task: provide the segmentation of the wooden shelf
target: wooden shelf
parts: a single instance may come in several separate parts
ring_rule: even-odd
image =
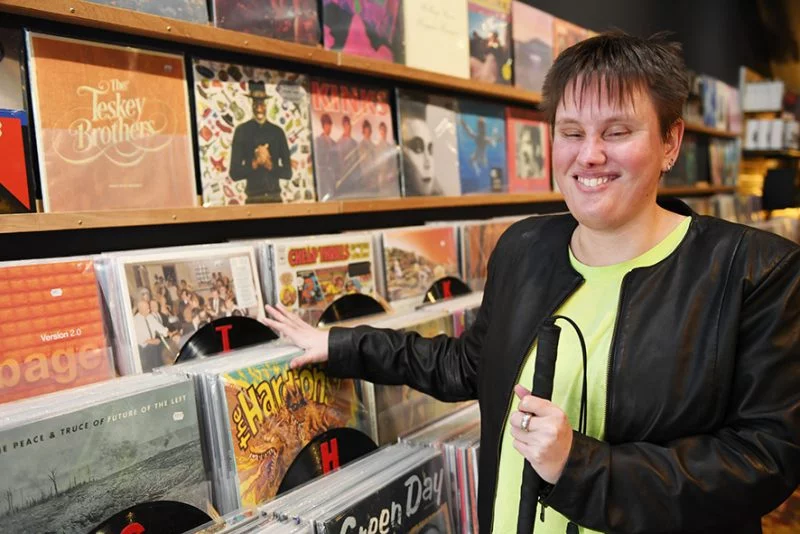
[[[351,200],[346,201],[272,205],[266,204],[209,208],[196,207],[175,209],[154,209],[76,212],[66,213],[44,213],[0,215],[0,234],[144,226],[248,220],[257,220],[379,212],[428,209],[444,209],[466,207],[533,204],[564,201],[560,193],[547,193],[468,195],[457,197],[417,197],[393,199]],[[659,191],[659,195],[676,196],[708,195],[734,192],[734,187],[706,187],[665,188]]]
[[[732,138],[736,138],[740,136],[740,134],[725,130],[709,127],[702,124],[685,122],[685,130],[688,131],[717,137]]]
[[[762,158],[784,158],[789,159],[796,158],[800,158],[800,150],[794,149],[786,149],[784,150],[744,150],[742,153],[743,157]]]
[[[541,102],[541,94],[513,87],[475,81],[422,70],[388,62],[360,57],[324,49],[318,46],[311,46],[287,42],[204,25],[76,0],[0,0],[0,11],[20,15],[167,41],[272,58],[394,80],[411,82],[476,96],[495,98],[519,104],[533,105]]]

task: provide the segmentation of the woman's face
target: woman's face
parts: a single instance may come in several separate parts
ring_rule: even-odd
[[[426,122],[421,119],[411,119],[403,122],[403,160],[407,183],[410,189],[421,195],[430,195],[434,188],[434,179],[433,140],[431,132]]]
[[[648,94],[640,90],[633,91],[632,98],[620,104],[607,98],[605,91],[600,92],[595,84],[589,84],[581,100],[579,91],[575,94],[569,85],[556,112],[552,151],[554,176],[570,211],[581,224],[595,230],[617,229],[634,221],[649,209],[654,208],[659,180],[662,170],[676,157],[682,134],[682,125],[675,128],[668,142],[662,141],[656,110]]]

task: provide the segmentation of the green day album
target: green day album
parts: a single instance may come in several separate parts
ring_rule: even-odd
[[[36,533],[83,534],[118,512],[137,504],[152,501],[178,501],[206,511],[210,496],[203,461],[194,389],[190,380],[176,377],[149,375],[123,378],[0,406],[0,460],[4,469],[0,482],[0,533]]]
[[[160,16],[205,24],[209,22],[208,8],[205,0],[88,0],[89,2],[127,9]]]
[[[196,59],[192,61],[193,81],[196,106],[195,119],[197,129],[203,205],[214,206],[269,203],[311,202],[316,199],[312,153],[309,82],[307,76],[262,68]]]

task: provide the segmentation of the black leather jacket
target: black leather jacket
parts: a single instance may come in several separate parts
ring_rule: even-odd
[[[664,207],[693,217],[686,238],[669,257],[655,265],[630,271],[623,280],[609,366],[605,442],[576,433],[564,472],[543,502],[582,526],[605,532],[656,533],[692,532],[761,533],[760,517],[784,501],[800,482],[800,247],[777,236],[692,213],[683,203],[672,201]],[[432,339],[365,327],[331,330],[329,373],[391,384],[405,383],[443,400],[479,399],[482,419],[479,508],[480,532],[491,532],[501,438],[514,386],[539,327],[584,281],[568,262],[568,243],[577,223],[570,215],[528,218],[514,225],[503,235],[490,260],[485,296],[475,324],[459,340],[442,336]]]

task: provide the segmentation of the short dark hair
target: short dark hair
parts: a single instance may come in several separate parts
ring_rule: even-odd
[[[610,31],[585,40],[564,50],[555,61],[546,76],[543,88],[543,107],[550,126],[554,125],[557,107],[562,103],[565,92],[571,87],[576,101],[580,103],[587,88],[592,85],[604,89],[607,95],[618,103],[632,102],[633,93],[638,89],[644,90],[651,97],[658,116],[662,138],[666,139],[672,125],[681,118],[689,89],[689,79],[682,57],[680,44],[668,40],[668,34],[664,32],[645,38],[632,36],[620,31]]]
[[[323,125],[327,124],[332,125],[332,119],[330,115],[331,114],[325,113],[321,116],[320,121],[321,119],[321,124]]]
[[[362,129],[365,128],[369,128],[371,132],[372,128],[371,124],[369,120],[365,119],[363,122]]]
[[[342,119],[342,124],[351,124],[351,120],[349,116],[348,115],[344,115]]]

